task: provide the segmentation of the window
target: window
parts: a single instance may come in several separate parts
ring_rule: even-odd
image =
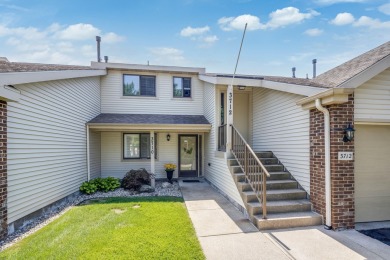
[[[126,96],[156,96],[156,77],[154,76],[136,75],[125,75],[127,74],[123,75],[123,95]]]
[[[150,134],[142,133],[133,133],[129,134],[125,133],[127,134],[123,134],[123,158],[126,159],[150,159],[151,156],[150,151]],[[157,141],[156,134],[154,140],[155,146],[154,150],[155,158],[157,158]]]
[[[174,77],[173,80],[173,97],[191,97],[191,78],[179,77]]]

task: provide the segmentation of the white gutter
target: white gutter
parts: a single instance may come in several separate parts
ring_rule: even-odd
[[[90,138],[89,131],[89,125],[87,125],[86,128],[86,139],[87,145],[86,143],[87,149],[87,181],[90,181],[90,147],[89,143]]]
[[[330,118],[329,111],[321,105],[321,99],[316,99],[315,102],[316,108],[324,114],[324,118],[325,146],[325,191],[326,213],[326,223],[327,228],[331,229],[331,183],[330,160]]]

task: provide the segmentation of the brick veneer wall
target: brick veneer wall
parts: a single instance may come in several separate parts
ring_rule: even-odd
[[[0,101],[0,239],[4,238],[7,234],[7,102],[3,101]]]
[[[331,224],[333,229],[338,230],[336,229],[354,228],[355,217],[354,194],[354,161],[338,161],[338,151],[350,151],[354,152],[354,142],[343,142],[344,131],[342,129],[346,128],[349,123],[353,124],[354,120],[354,98],[351,94],[347,103],[327,106],[330,114],[331,170],[331,209],[332,207]],[[324,137],[324,114],[316,109],[310,110],[310,195],[314,210],[324,216],[324,221],[326,216],[325,199],[325,160]]]

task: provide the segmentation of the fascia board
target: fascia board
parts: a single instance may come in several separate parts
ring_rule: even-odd
[[[48,71],[26,72],[18,72],[4,73],[0,73],[0,85],[13,85],[30,83],[48,81],[57,80],[86,77],[99,76],[105,75],[107,74],[106,70],[65,70],[61,71]]]

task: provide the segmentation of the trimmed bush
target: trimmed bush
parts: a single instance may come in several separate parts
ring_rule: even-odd
[[[83,193],[88,194],[92,194],[96,192],[97,191],[97,187],[94,183],[90,182],[83,182],[81,186],[80,187],[80,191]]]
[[[139,190],[142,185],[150,185],[151,181],[151,175],[143,168],[141,168],[137,170],[132,170],[128,171],[122,180],[121,185],[123,188],[133,190]]]
[[[97,192],[95,191],[100,191],[105,192],[112,191],[120,187],[120,183],[119,179],[112,177],[109,177],[105,178],[97,178],[92,180],[88,182],[84,182],[80,187],[80,191],[87,194],[91,194]]]

